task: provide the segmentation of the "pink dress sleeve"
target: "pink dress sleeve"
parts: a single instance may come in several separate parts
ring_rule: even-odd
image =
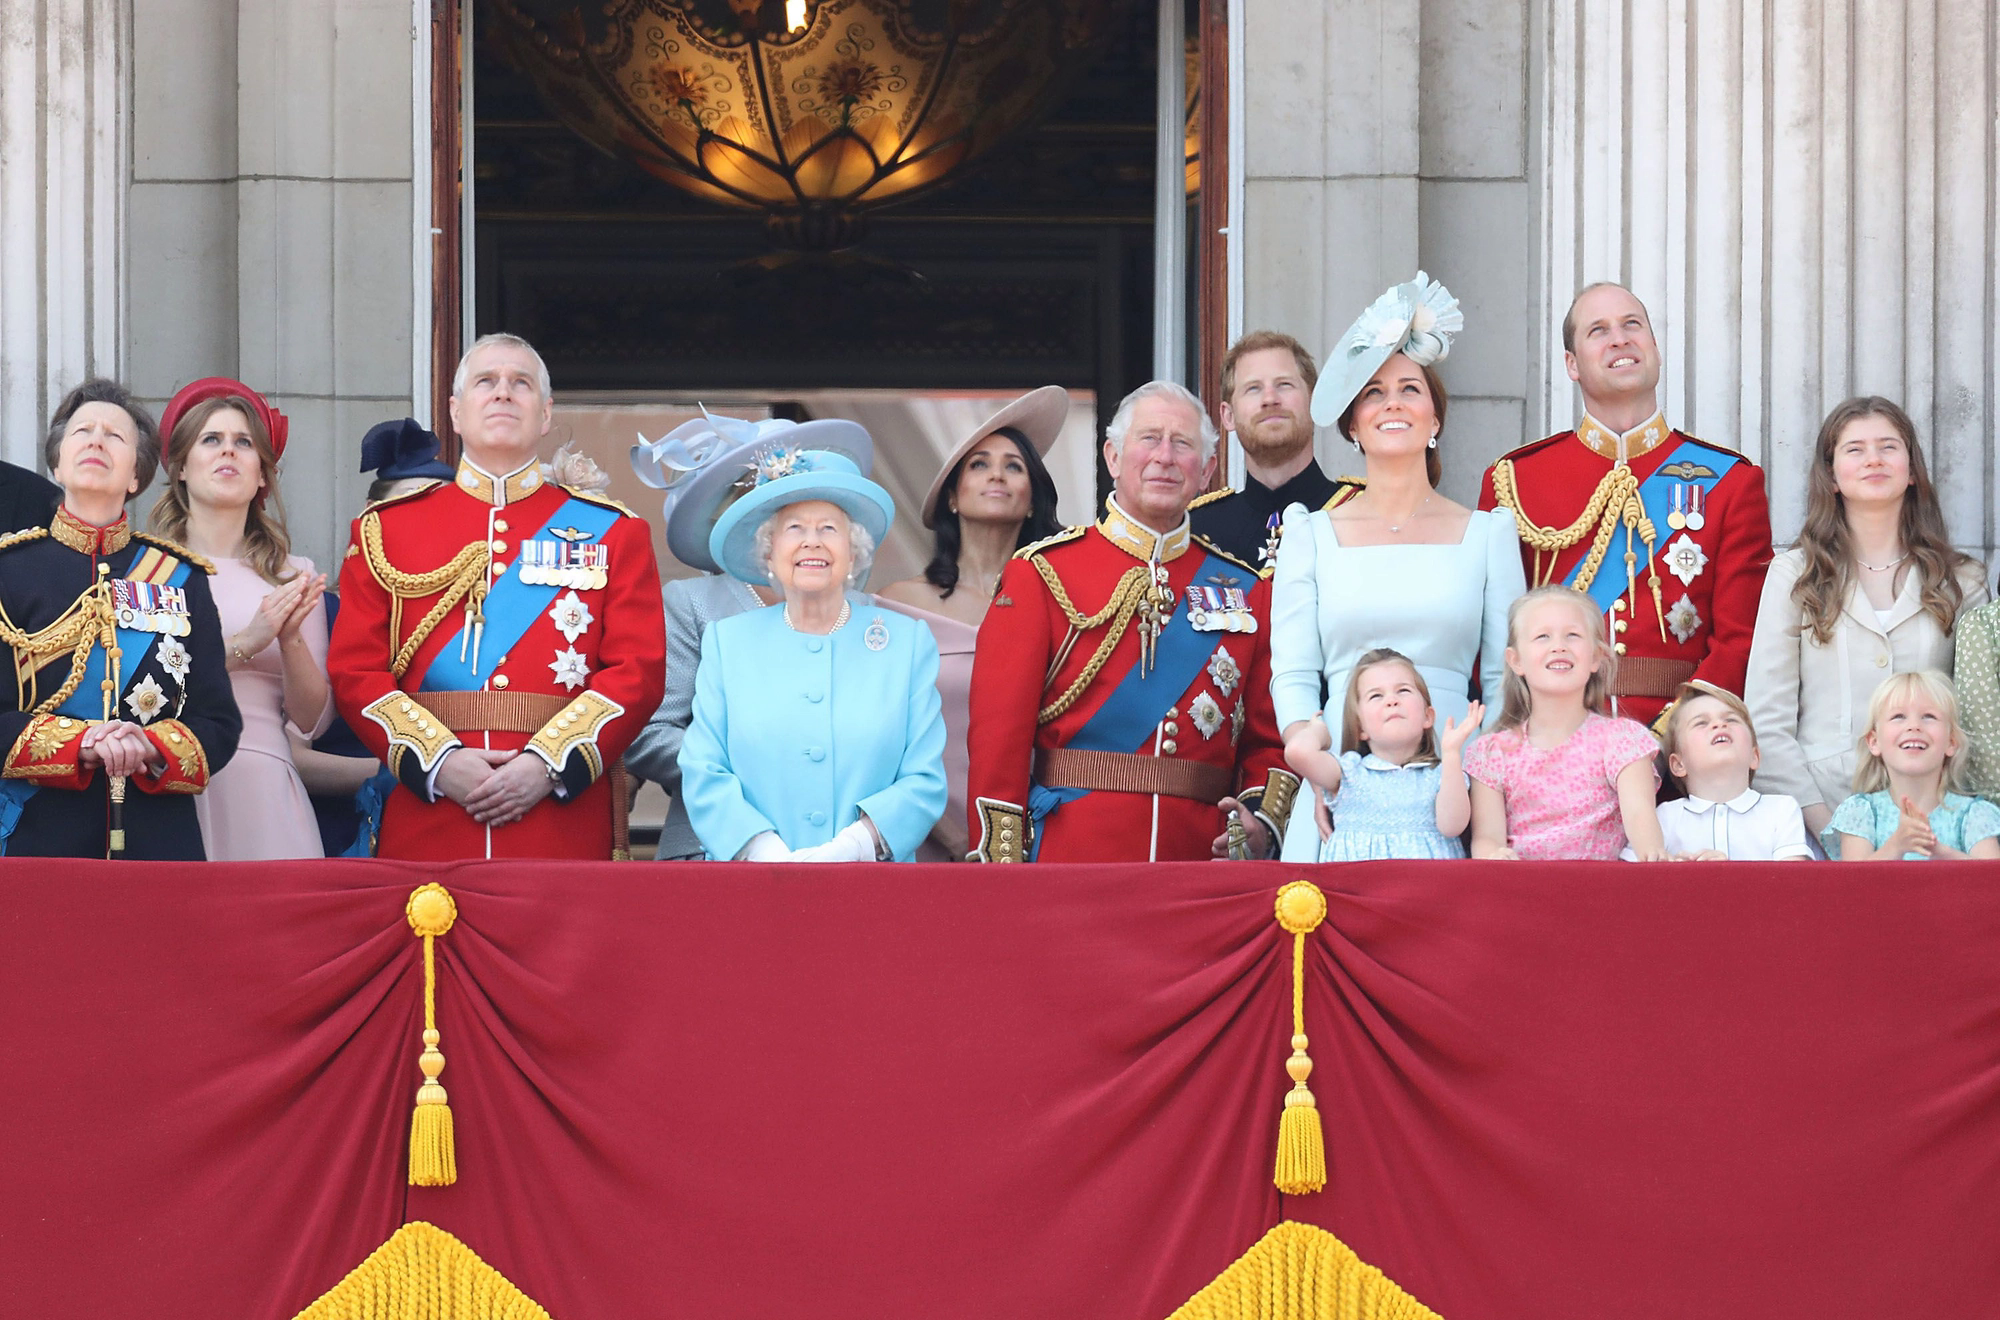
[[[1502,745],[1514,736],[1512,731],[1493,731],[1476,737],[1464,750],[1462,761],[1464,771],[1473,779],[1502,793],[1506,792],[1507,747]]]
[[[1654,780],[1656,791],[1659,784],[1657,765],[1659,743],[1643,724],[1624,718],[1608,718],[1600,727],[1600,743],[1604,776],[1607,783],[1615,783],[1620,773],[1634,761],[1645,760],[1654,765]]]

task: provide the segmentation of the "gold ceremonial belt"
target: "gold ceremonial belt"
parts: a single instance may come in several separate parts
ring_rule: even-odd
[[[1066,749],[1037,750],[1034,759],[1034,779],[1048,788],[1076,788],[1186,798],[1212,805],[1233,792],[1232,772],[1212,764],[1161,757]]]
[[[409,694],[448,729],[459,734],[475,731],[535,734],[562,713],[568,703],[562,697],[549,694],[502,692],[461,692],[435,691]]]

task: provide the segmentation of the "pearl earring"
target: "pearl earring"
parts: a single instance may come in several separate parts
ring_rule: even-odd
[[[1428,448],[1435,450],[1438,446],[1438,434],[1434,432],[1428,443]]]

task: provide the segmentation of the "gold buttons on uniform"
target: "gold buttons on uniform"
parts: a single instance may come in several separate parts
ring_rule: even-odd
[[[1629,621],[1624,619],[1619,619],[1614,622],[1614,632],[1621,634],[1627,631],[1629,627]]]
[[[1170,737],[1177,735],[1179,731],[1178,724],[1170,719],[1164,724],[1163,729],[1164,733]]]
[[[72,727],[73,723],[72,719],[66,717],[58,720],[58,727],[65,729]]]
[[[1615,654],[1622,656],[1627,653],[1627,646],[1624,642],[1619,642],[1614,645],[1614,650]]]
[[[509,680],[507,676],[503,674],[495,674],[491,680],[491,684],[495,689],[504,690],[509,685]]]
[[[1177,719],[1180,713],[1177,707],[1170,707],[1166,714],[1166,719],[1171,720]]]
[[[1614,602],[1613,610],[1619,612],[1624,612],[1627,607],[1627,602],[1622,596]]]
[[[1177,744],[1171,738],[1163,742],[1161,749],[1164,755],[1173,756],[1177,751]]]
[[[496,518],[493,522],[492,526],[494,531],[503,533],[508,530],[508,525],[504,519]]]

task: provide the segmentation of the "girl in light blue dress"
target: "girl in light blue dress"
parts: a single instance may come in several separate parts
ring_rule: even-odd
[[[1322,720],[1318,729],[1325,742],[1315,751],[1303,739],[1288,745],[1287,760],[1306,782],[1315,786],[1320,862],[1392,859],[1461,859],[1467,856],[1460,838],[1470,820],[1470,798],[1461,758],[1465,744],[1480,724],[1481,703],[1471,703],[1462,720],[1447,719],[1440,735],[1426,682],[1409,658],[1390,648],[1378,648],[1363,655],[1353,668],[1343,706],[1342,753],[1335,758]]]

